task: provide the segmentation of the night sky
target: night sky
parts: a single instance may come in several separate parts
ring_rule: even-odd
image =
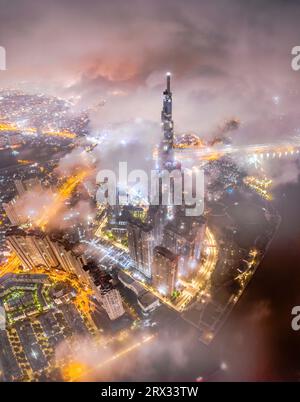
[[[299,74],[291,69],[291,48],[299,44],[300,28],[300,9],[298,1],[212,1],[142,0],[124,1],[120,0],[104,1],[100,0],[8,1],[0,0],[0,40],[7,52],[7,71],[0,74],[0,85],[45,91],[66,96],[81,96],[80,105],[88,106],[104,99],[107,101],[106,107],[94,117],[96,127],[113,122],[121,122],[137,118],[158,122],[160,110],[158,104],[165,71],[171,71],[173,75],[175,126],[179,132],[192,130],[205,137],[209,136],[223,119],[237,116],[243,123],[239,137],[240,142],[250,139],[272,138],[293,133],[298,127],[297,114],[300,97],[299,90]],[[273,100],[279,97],[279,103]]]

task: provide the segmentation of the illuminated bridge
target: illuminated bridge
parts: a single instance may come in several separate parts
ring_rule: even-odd
[[[277,143],[246,145],[234,146],[236,145],[208,146],[199,146],[180,148],[175,149],[177,157],[183,159],[187,158],[198,157],[204,161],[215,160],[227,155],[241,155],[245,154],[250,157],[255,156],[262,159],[268,159],[286,157],[300,153],[300,138],[294,138],[288,141]]]

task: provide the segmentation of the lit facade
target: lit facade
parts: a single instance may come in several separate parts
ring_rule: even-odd
[[[171,296],[174,291],[176,287],[176,283],[178,271],[178,256],[173,253],[169,250],[162,246],[158,246],[154,248],[154,253],[152,271],[152,285],[162,294],[166,296]]]
[[[86,263],[84,256],[76,255],[66,245],[61,242],[52,240],[50,236],[41,232],[37,231],[26,232],[17,228],[11,228],[7,233],[7,240],[10,246],[17,254],[25,268],[30,269],[41,266],[51,269],[60,269],[75,274],[83,280],[88,280],[88,274],[83,269],[83,267]]]
[[[136,269],[140,271],[144,275],[149,278],[151,277],[151,269],[153,258],[153,249],[155,245],[155,240],[154,231],[152,225],[145,224],[137,220],[132,219],[128,223],[128,246],[130,255],[136,265]]]

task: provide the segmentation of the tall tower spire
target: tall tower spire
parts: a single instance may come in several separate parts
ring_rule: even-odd
[[[170,87],[171,83],[171,73],[169,72],[166,73],[167,83],[167,92],[171,93]]]
[[[163,106],[161,114],[161,122],[163,134],[163,139],[161,143],[161,152],[162,168],[167,169],[172,169],[174,164],[174,153],[173,148],[174,134],[173,130],[172,109],[172,103],[171,80],[171,74],[169,71],[166,75],[166,88],[163,93]]]

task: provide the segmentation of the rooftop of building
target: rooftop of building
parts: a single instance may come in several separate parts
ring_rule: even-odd
[[[45,233],[38,229],[34,229],[26,230],[26,231],[18,226],[10,226],[6,232],[6,236],[31,236],[44,237],[45,235]]]
[[[44,274],[17,274],[9,273],[4,275],[4,276],[0,278],[0,286],[4,286],[9,285],[12,283],[25,282],[33,282],[31,283],[40,282],[45,282],[48,280],[48,276]]]
[[[122,281],[129,285],[133,283],[134,281],[134,279],[132,278],[124,272],[120,270],[119,270],[118,274],[118,278]]]
[[[198,228],[205,224],[205,219],[193,219],[196,217],[180,217],[171,222],[170,222],[165,226],[164,230],[167,231],[169,230],[180,236],[184,237],[186,240],[191,241],[194,239]]]
[[[175,261],[178,257],[177,255],[172,252],[168,249],[162,246],[156,246],[154,249],[154,253],[155,255],[159,254],[168,259],[171,261]]]
[[[129,288],[139,297],[146,292],[144,288],[139,282],[132,278],[126,273],[122,271],[119,271],[118,275],[118,279],[123,283],[123,285]]]
[[[112,283],[112,277],[108,274],[104,272],[102,272],[94,278],[94,282],[95,284],[99,289],[101,294],[104,294],[113,289],[114,287]]]
[[[152,230],[153,228],[154,227],[150,224],[142,221],[133,217],[130,217],[128,221],[128,224],[134,226],[138,227],[139,228],[143,231],[148,232]]]
[[[142,295],[138,297],[138,299],[142,305],[146,307],[151,305],[158,300],[156,296],[154,296],[151,292],[147,291],[142,294]]]
[[[6,237],[15,236],[29,237],[28,236],[44,239],[46,236],[50,236],[49,237],[52,242],[60,243],[64,247],[66,251],[73,250],[74,246],[64,237],[62,232],[56,231],[52,232],[49,234],[47,234],[39,229],[38,228],[25,230],[24,229],[19,227],[20,226],[11,226],[6,232]],[[80,254],[82,253],[77,253]]]

